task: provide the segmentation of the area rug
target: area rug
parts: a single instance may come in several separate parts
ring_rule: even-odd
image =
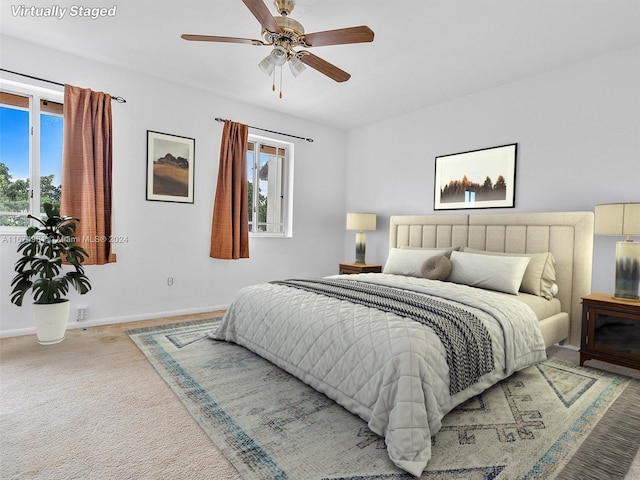
[[[219,318],[192,322],[130,330],[129,335],[215,444],[246,480],[399,480],[416,478],[394,466],[388,458],[383,438],[371,432],[365,422],[264,359],[237,345],[208,338],[207,333],[218,325]],[[433,439],[432,457],[421,479],[582,479],[623,478],[640,446],[639,382],[595,369],[579,367],[558,359],[551,358],[540,364],[529,367],[463,404],[446,416],[441,430]]]

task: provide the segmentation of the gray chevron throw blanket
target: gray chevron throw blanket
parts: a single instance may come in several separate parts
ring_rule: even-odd
[[[490,335],[487,329],[475,315],[463,309],[441,301],[431,296],[387,286],[346,279],[290,279],[271,283],[300,289],[377,309],[413,319],[432,328],[439,337],[445,349],[450,378],[449,390],[451,395],[455,394],[476,383],[482,375],[493,370],[494,362]]]

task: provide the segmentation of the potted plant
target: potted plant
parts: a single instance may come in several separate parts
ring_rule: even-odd
[[[77,217],[61,216],[58,208],[47,202],[43,206],[46,216],[43,218],[27,215],[38,224],[28,227],[26,231],[27,238],[19,244],[17,251],[23,255],[16,263],[15,270],[17,274],[12,281],[11,302],[21,307],[25,295],[31,290],[34,298],[33,309],[38,343],[45,345],[57,343],[63,341],[69,317],[70,301],[64,297],[69,291],[69,284],[82,295],[91,290],[91,284],[81,264],[88,256],[86,250],[75,244],[76,221],[80,221]],[[70,271],[63,272],[63,262],[74,269]]]

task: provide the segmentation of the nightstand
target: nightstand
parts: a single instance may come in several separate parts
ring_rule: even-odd
[[[582,298],[582,334],[580,354],[580,365],[583,365],[586,360],[595,359],[636,369],[640,369],[640,302],[614,298],[611,294],[594,293]]]
[[[382,266],[377,264],[373,264],[345,263],[339,263],[339,274],[348,274],[371,273],[382,273]]]

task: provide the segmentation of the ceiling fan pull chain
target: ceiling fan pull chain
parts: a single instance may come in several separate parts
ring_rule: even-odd
[[[282,81],[283,75],[282,70],[282,66],[280,66],[280,90],[279,97],[281,100],[283,96],[282,89]]]

